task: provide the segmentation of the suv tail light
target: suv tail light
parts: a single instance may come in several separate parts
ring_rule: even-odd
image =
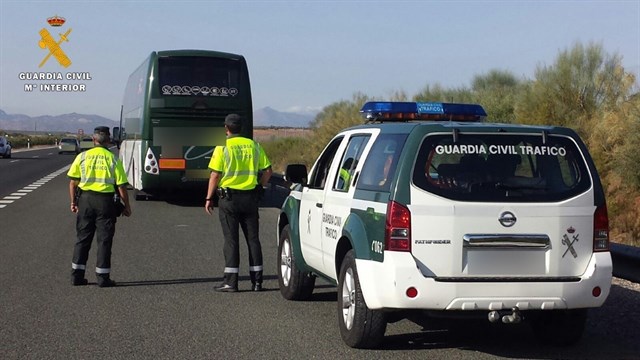
[[[594,216],[594,233],[593,252],[609,251],[609,229],[608,214],[607,210],[606,205],[601,205],[596,208]]]
[[[385,250],[411,252],[411,215],[408,208],[394,201],[389,201],[387,208],[387,213],[385,227]]]

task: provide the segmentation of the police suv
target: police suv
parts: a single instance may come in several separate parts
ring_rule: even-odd
[[[609,252],[608,217],[602,184],[586,147],[574,131],[561,127],[484,123],[486,114],[482,106],[470,104],[395,102],[367,102],[361,110],[367,123],[341,131],[327,145],[308,174],[303,164],[288,165],[285,176],[293,185],[278,219],[279,283],[282,296],[292,301],[310,298],[318,276],[337,285],[339,327],[342,338],[350,347],[369,348],[380,345],[388,323],[410,316],[483,317],[491,322],[508,324],[528,321],[537,337],[545,343],[566,344],[578,342],[584,330],[588,309],[601,306],[609,294],[612,278],[612,260]]]

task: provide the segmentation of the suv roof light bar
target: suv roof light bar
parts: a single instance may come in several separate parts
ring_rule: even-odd
[[[468,121],[472,122],[483,121],[487,115],[483,107],[477,104],[446,103],[432,102],[390,102],[374,101],[365,103],[361,109],[360,112],[367,121],[397,121],[404,122],[414,120],[453,121]]]

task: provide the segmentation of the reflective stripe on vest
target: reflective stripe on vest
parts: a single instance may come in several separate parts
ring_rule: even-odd
[[[232,171],[231,166],[231,157],[228,148],[230,147],[225,146],[223,151],[225,166],[224,177],[240,177],[255,176],[257,179],[258,171],[258,166],[260,158],[259,159],[260,153],[257,146],[253,142],[252,146],[253,154],[253,170],[248,170],[244,169],[240,170]]]
[[[86,152],[81,153],[80,167],[81,175],[80,184],[85,184],[88,182],[94,183],[98,183],[110,185],[115,185],[116,180],[115,179],[115,175],[116,161],[114,153],[110,153],[112,157],[112,162],[110,166],[110,173],[114,176],[111,178],[100,178],[90,177],[92,178],[87,177],[87,171],[85,165]]]

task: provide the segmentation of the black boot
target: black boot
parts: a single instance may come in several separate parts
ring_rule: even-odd
[[[116,282],[110,279],[110,275],[108,274],[96,274],[97,281],[97,285],[100,287],[111,287],[116,286]]]
[[[216,291],[223,292],[237,292],[238,290],[238,274],[236,273],[224,273],[224,278],[223,283],[219,286],[215,288]]]
[[[250,276],[252,284],[252,291],[261,291],[263,290],[262,285],[262,278],[263,272],[261,271],[250,271]]]
[[[85,278],[85,271],[83,270],[77,269],[73,269],[71,275],[71,281],[73,286],[78,286],[87,285],[88,281]]]

